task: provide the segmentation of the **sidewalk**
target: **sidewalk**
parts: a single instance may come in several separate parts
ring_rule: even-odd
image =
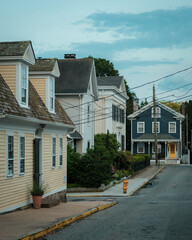
[[[144,185],[160,171],[165,167],[153,166],[149,166],[142,170],[133,177],[128,179],[128,187],[127,192],[125,195],[123,192],[123,188],[122,190],[123,184],[124,183],[119,183],[108,189],[103,192],[97,192],[75,193],[68,193],[67,196],[70,197],[127,197],[133,195],[135,191],[136,191]]]
[[[111,207],[118,202],[100,201],[80,201],[78,202],[73,202],[61,203],[60,205],[50,208],[42,208],[38,210],[31,208],[26,210],[18,211],[6,214],[0,216],[0,240],[14,240],[21,239],[26,240],[35,239],[46,234],[55,230],[63,227],[75,221],[88,216],[98,211]],[[117,197],[117,196],[126,197],[130,196],[159,172],[164,168],[162,167],[153,166],[145,168],[132,178],[128,180],[128,193],[123,195],[122,190],[123,183],[118,184],[109,189],[102,193],[99,193],[99,196],[112,196]],[[98,194],[94,193],[87,193],[81,194],[79,192],[78,196],[98,196]],[[73,196],[77,196],[77,193],[73,194],[67,194]]]

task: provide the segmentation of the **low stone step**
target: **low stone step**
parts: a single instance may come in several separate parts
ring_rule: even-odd
[[[41,208],[50,208],[56,206],[60,204],[60,200],[56,199],[43,199],[42,201]]]

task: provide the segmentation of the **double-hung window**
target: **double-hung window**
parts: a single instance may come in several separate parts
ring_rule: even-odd
[[[61,138],[63,137],[59,138],[59,166],[62,166],[63,164],[63,138]]]
[[[27,66],[23,65],[21,67],[21,104],[26,105],[27,103],[27,88],[28,82],[27,73],[28,75],[27,70]]]
[[[161,108],[160,107],[156,107],[156,118],[161,118]],[[152,118],[154,118],[155,117],[154,108],[153,106],[152,108]]]
[[[53,112],[54,110],[54,80],[51,76],[49,83],[49,110]]]
[[[137,133],[144,133],[145,131],[145,127],[144,122],[137,122]]]
[[[8,135],[7,138],[7,150],[8,148],[7,155],[7,176],[10,177],[8,176],[13,176],[14,172],[14,136]]]
[[[160,122],[156,122],[156,129],[157,133],[160,133]],[[155,131],[154,126],[155,126],[153,121],[152,123],[152,133],[156,132]]]
[[[169,133],[176,133],[176,122],[169,122]]]
[[[56,164],[56,139],[54,136],[52,139],[52,168],[55,168]]]
[[[90,105],[88,103],[87,110],[87,122],[89,125],[90,119]]]
[[[145,146],[143,142],[138,142],[137,145],[137,153],[145,153]]]
[[[21,136],[20,136],[19,140],[20,139],[19,143],[20,147],[19,158],[19,174],[22,175],[25,173],[25,137]]]

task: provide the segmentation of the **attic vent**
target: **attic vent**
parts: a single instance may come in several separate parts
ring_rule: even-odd
[[[64,54],[64,58],[67,59],[76,59],[76,54]]]

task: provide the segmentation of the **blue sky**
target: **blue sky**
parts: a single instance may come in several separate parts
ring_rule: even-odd
[[[54,57],[63,58],[65,53],[76,53],[77,58],[82,58],[90,55],[97,58],[105,58],[113,62],[116,69],[118,69],[120,74],[124,76],[130,88],[149,82],[178,71],[192,66],[192,0],[186,0],[101,0],[94,1],[86,0],[75,0],[71,1],[65,0],[5,0],[0,0],[0,28],[1,30],[0,41],[7,41],[28,40],[32,41],[36,57]],[[192,97],[184,98],[185,96],[192,95],[192,85],[186,85],[192,82],[192,69],[187,71],[166,79],[161,80],[155,84],[156,88],[157,98],[163,100],[175,100],[179,98],[183,101],[187,100]],[[152,85],[145,86],[134,90],[137,95],[141,99],[152,95]],[[171,90],[180,87],[181,88],[174,91]],[[170,91],[163,94],[163,91]]]

